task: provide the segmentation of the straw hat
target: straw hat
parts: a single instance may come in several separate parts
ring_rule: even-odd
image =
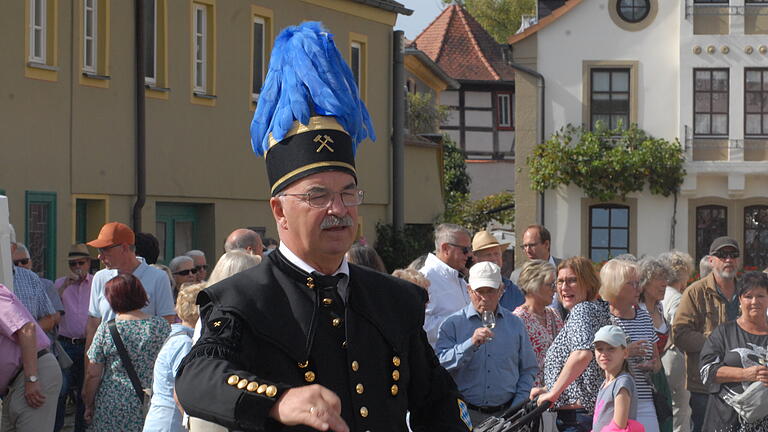
[[[473,252],[479,251],[493,247],[499,246],[502,251],[506,250],[510,243],[499,243],[497,239],[493,235],[487,231],[483,230],[476,233],[473,239],[472,244],[472,248]]]

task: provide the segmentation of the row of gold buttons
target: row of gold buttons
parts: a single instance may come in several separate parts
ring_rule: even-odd
[[[273,399],[278,393],[276,386],[264,384],[259,385],[259,383],[255,381],[249,381],[245,379],[241,379],[238,375],[230,375],[227,380],[227,384],[238,388],[239,389],[245,389],[250,392],[255,392],[258,394],[264,394]]]

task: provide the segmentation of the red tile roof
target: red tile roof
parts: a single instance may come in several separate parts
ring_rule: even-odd
[[[458,80],[485,81],[514,80],[514,70],[506,64],[502,52],[504,45],[497,43],[483,27],[463,8],[457,5],[452,5],[447,8],[415,38],[411,46],[422,51],[436,63],[451,77]]]

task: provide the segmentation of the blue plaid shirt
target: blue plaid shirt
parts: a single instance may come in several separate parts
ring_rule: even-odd
[[[39,277],[33,272],[22,267],[14,266],[13,273],[14,293],[35,319],[38,320],[46,316],[56,313],[53,306],[46,293],[43,285]]]

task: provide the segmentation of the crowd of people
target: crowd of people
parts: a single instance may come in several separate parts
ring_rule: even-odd
[[[16,240],[12,226],[11,246],[13,261],[13,292],[0,284],[0,394],[2,398],[2,419],[0,425],[3,431],[58,431],[63,429],[67,413],[73,414],[73,431],[185,431],[191,419],[184,419],[175,402],[174,385],[176,371],[193,344],[196,325],[199,333],[197,294],[206,287],[260,263],[265,250],[260,234],[248,229],[237,229],[226,239],[224,252],[209,275],[205,254],[196,249],[174,258],[166,266],[156,263],[159,253],[158,242],[151,234],[134,232],[124,224],[115,222],[104,225],[97,239],[87,244],[98,250],[98,258],[105,268],[93,274],[89,271],[93,260],[86,244],[75,244],[68,250],[68,273],[55,281],[44,279],[32,271],[32,262],[27,248]]]
[[[651,257],[620,256],[599,265],[583,257],[555,258],[550,254],[550,235],[545,227],[536,224],[527,229],[522,241],[527,260],[507,278],[501,274],[503,252],[509,247],[485,230],[473,234],[458,225],[442,224],[435,229],[435,250],[391,274],[415,284],[426,292],[424,331],[439,364],[452,375],[475,426],[528,398],[553,405],[540,419],[543,431],[768,431],[766,413],[751,414],[768,390],[768,275],[751,271],[738,278],[740,249],[737,241],[727,237],[717,238],[700,264],[700,279],[688,284],[695,267],[688,253],[674,251]],[[2,431],[61,431],[67,410],[74,411],[74,431],[226,431],[215,423],[184,415],[175,398],[175,379],[180,366],[202,331],[196,297],[201,290],[260,263],[265,251],[260,234],[248,229],[236,229],[225,241],[225,251],[209,274],[205,253],[193,250],[172,259],[167,266],[156,264],[158,252],[155,238],[116,222],[105,225],[97,238],[87,244],[96,249],[105,268],[91,275],[91,257],[85,244],[74,244],[68,253],[69,273],[53,282],[32,273],[29,251],[12,238],[14,292],[0,286],[0,386],[3,397]],[[388,272],[374,248],[356,243],[345,255],[347,262],[382,272]]]
[[[76,431],[111,431],[331,430],[342,432],[370,430],[464,432],[522,403],[548,407],[539,424],[545,432],[624,431],[641,432],[768,431],[768,275],[758,272],[739,273],[741,250],[737,241],[724,236],[713,240],[697,280],[689,284],[694,268],[692,257],[676,250],[653,257],[619,256],[600,264],[583,257],[554,258],[550,233],[543,225],[528,226],[519,245],[527,259],[508,276],[502,272],[505,245],[487,231],[472,233],[457,224],[440,224],[434,230],[434,250],[390,275],[374,249],[356,242],[359,207],[365,201],[355,166],[356,147],[366,139],[376,140],[372,119],[359,95],[354,76],[322,23],[306,22],[283,30],[275,40],[269,68],[250,128],[252,149],[265,159],[270,193],[269,203],[280,241],[267,241],[248,228],[235,229],[226,239],[223,254],[209,274],[206,253],[192,249],[158,266],[158,239],[114,221],[103,226],[96,239],[69,249],[67,274],[51,282],[33,273],[30,252],[11,235],[13,291],[0,284],[0,432],[59,432],[71,407]],[[97,250],[102,269],[91,274],[94,262],[87,246]]]

